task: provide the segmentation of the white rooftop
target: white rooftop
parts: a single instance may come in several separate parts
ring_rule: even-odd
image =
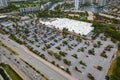
[[[4,26],[5,27],[12,26],[14,24],[11,22],[1,22],[0,24]]]
[[[8,16],[5,15],[1,15],[0,13],[0,18],[4,18]]]
[[[91,32],[94,28],[94,26],[93,28],[91,23],[88,23],[75,20],[73,20],[65,18],[55,18],[53,19],[49,20],[51,21],[41,21],[40,19],[40,23],[47,25],[49,25],[51,27],[55,27],[60,29],[61,31],[63,28],[67,28],[69,31],[73,31],[78,34],[80,33],[82,35],[86,35]]]
[[[22,17],[21,16],[21,20],[26,20],[31,18],[27,16],[26,16]]]

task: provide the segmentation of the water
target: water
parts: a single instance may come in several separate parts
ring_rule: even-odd
[[[56,6],[63,4],[65,2],[57,2],[59,3],[55,3],[49,10],[54,10]]]
[[[100,13],[105,11],[103,10],[105,9],[94,6],[89,6],[85,7],[82,7],[81,10],[86,11],[94,12],[95,13]]]

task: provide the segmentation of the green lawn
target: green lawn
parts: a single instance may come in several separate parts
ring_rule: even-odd
[[[108,73],[108,75],[110,78],[110,80],[120,80],[120,51],[118,51],[117,54],[117,58],[114,60]]]
[[[0,30],[0,33],[4,35],[5,34],[7,34],[2,30]]]
[[[113,74],[110,76],[110,80],[120,80],[120,57],[118,57],[117,60],[115,67],[113,70]]]
[[[24,80],[10,67],[9,65],[5,64],[0,64],[0,66],[1,66],[5,69],[8,74],[12,79],[13,80]]]

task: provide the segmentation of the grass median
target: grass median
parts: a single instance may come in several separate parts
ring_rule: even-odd
[[[42,76],[43,79],[44,77],[44,80],[50,80],[46,77],[45,76],[45,75],[41,73],[41,72],[36,69],[31,65],[22,59],[21,58],[22,61],[35,71]]]
[[[5,44],[0,41],[0,45],[4,47],[8,50],[13,54],[16,55],[20,55],[18,53],[13,50],[9,47],[5,45]]]
[[[2,64],[4,63],[0,64],[0,66],[2,66],[10,77],[11,77],[12,80],[23,80],[11,67],[7,64]]]
[[[120,51],[118,51],[116,55],[116,58],[112,63],[107,75],[110,77],[110,80],[120,80]]]

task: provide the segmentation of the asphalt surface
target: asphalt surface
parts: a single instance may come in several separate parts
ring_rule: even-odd
[[[16,71],[17,71],[17,72],[21,77],[22,79],[27,80],[45,80],[43,79],[42,79],[40,75],[31,68],[17,57],[17,56],[14,55],[6,49],[2,47],[0,47],[0,52],[2,55],[2,61],[8,64]]]
[[[18,53],[20,58],[24,60],[25,61],[30,64],[36,69],[46,76],[49,80],[78,80],[73,77],[69,75],[65,72],[54,66],[49,64],[49,63],[42,59],[38,58],[38,55],[37,57],[32,54],[29,53],[22,48],[21,45],[20,45],[13,41],[7,38],[8,37],[1,34],[0,35],[0,40],[6,45]]]

